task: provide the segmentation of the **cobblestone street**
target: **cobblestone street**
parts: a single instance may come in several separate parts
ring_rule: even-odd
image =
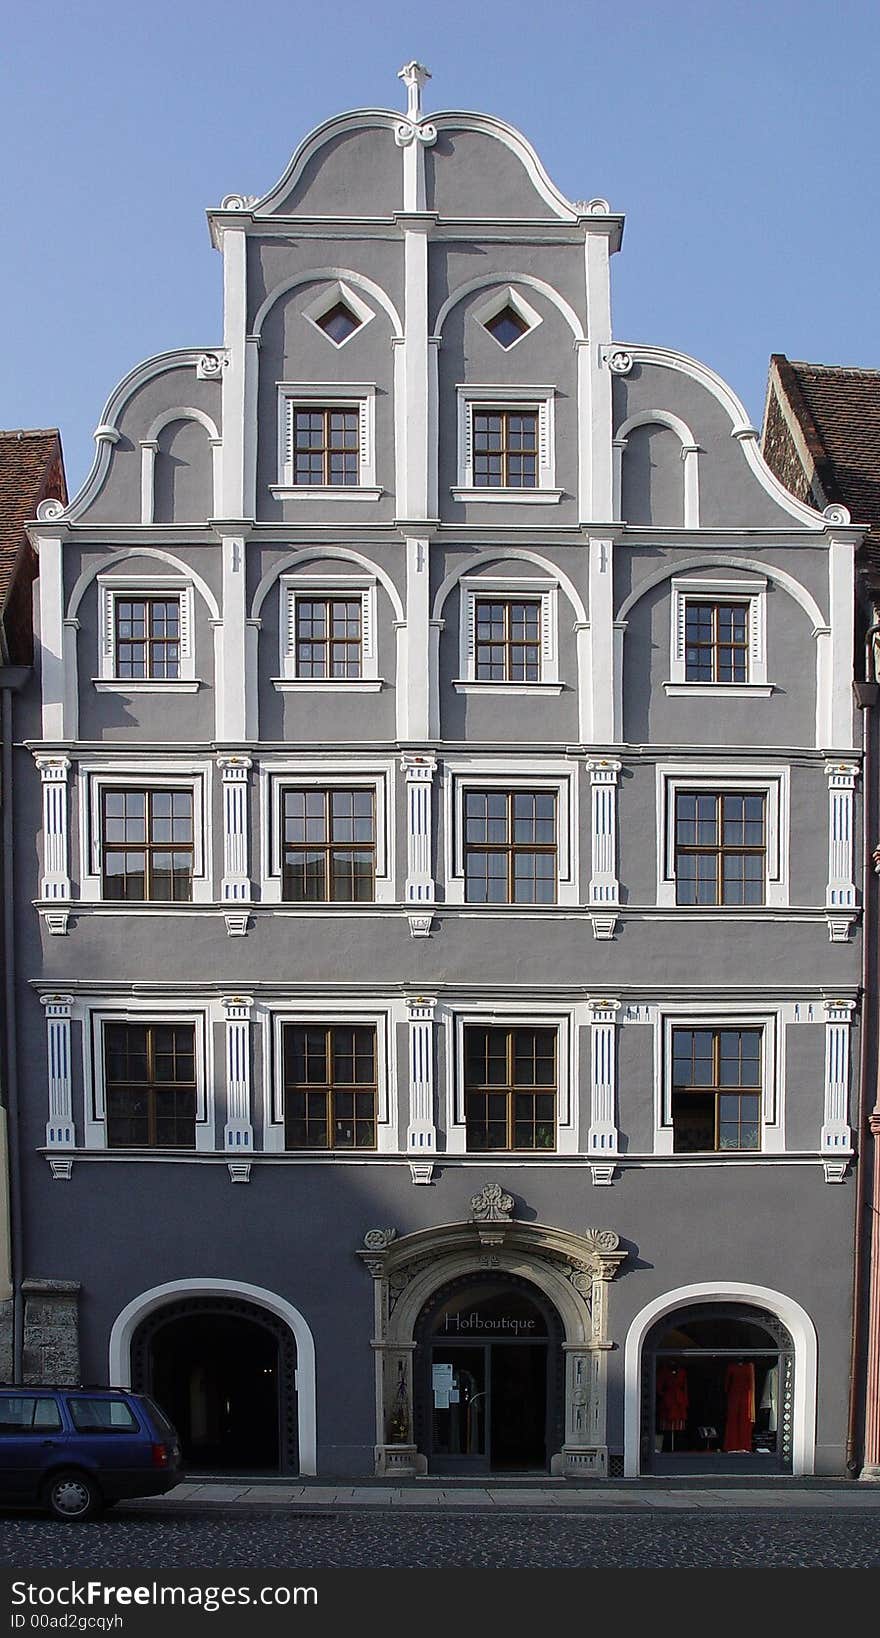
[[[752,1568],[880,1568],[880,1538],[875,1510],[829,1512],[814,1510],[673,1511],[661,1513],[566,1511],[557,1506],[553,1511],[461,1512],[322,1511],[296,1514],[253,1510],[152,1515],[119,1509],[102,1520],[78,1526],[59,1525],[34,1515],[6,1515],[0,1522],[0,1565],[17,1571],[65,1567],[78,1570],[199,1568],[306,1571],[333,1568]]]

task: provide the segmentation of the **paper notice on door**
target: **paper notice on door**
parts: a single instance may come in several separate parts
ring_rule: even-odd
[[[432,1384],[434,1405],[435,1409],[449,1409],[451,1397],[454,1391],[457,1402],[458,1395],[453,1388],[453,1367],[451,1363],[434,1363],[432,1367]]]

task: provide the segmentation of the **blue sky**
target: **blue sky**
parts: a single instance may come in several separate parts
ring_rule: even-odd
[[[220,259],[209,243],[203,210],[229,192],[264,193],[277,178],[303,135],[324,119],[350,106],[404,106],[396,69],[415,55],[432,69],[426,108],[471,108],[495,113],[525,131],[560,189],[573,198],[606,197],[628,216],[623,251],[613,262],[615,335],[683,349],[720,370],[759,420],[769,354],[880,367],[876,97],[880,73],[880,8],[871,0],[677,0],[674,5],[615,0],[440,0],[431,8],[389,0],[304,4],[302,0],[151,0],[150,6],[115,8],[89,0],[44,0],[43,6],[7,7],[3,29],[0,94],[6,233],[0,268],[3,361],[0,426],[60,426],[71,487],[78,487],[92,461],[94,428],[111,387],[140,358],[172,347],[220,341]]]

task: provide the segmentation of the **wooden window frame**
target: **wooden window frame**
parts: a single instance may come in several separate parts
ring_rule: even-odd
[[[184,613],[180,594],[175,593],[149,593],[136,591],[128,593],[120,591],[113,597],[113,676],[121,682],[180,682],[183,678]],[[173,604],[177,610],[177,635],[173,638],[152,636],[153,609]],[[121,610],[125,604],[144,607],[144,638],[124,637],[120,636]],[[120,648],[124,642],[144,649],[144,670],[142,675],[125,675],[121,669]],[[172,673],[153,669],[153,648],[157,646],[164,650],[170,647],[177,647],[176,670]]]
[[[149,786],[115,785],[110,782],[102,782],[99,790],[101,883],[103,899],[109,903],[124,905],[132,903],[153,903],[172,904],[193,902],[196,870],[196,832],[197,818],[195,792],[191,786]],[[186,795],[190,802],[191,841],[187,844],[155,843],[149,839],[152,826],[153,802],[156,796],[173,796]],[[132,842],[110,843],[106,835],[107,820],[106,805],[108,796],[140,796],[144,798],[145,812],[145,841],[141,844]],[[152,855],[159,852],[188,853],[190,857],[189,892],[185,898],[156,898],[150,890],[152,883]],[[118,898],[108,894],[107,852],[142,853],[145,861],[144,876],[145,890],[143,898]]]
[[[476,1153],[555,1153],[558,1149],[559,1110],[559,1030],[557,1024],[511,1024],[497,1025],[474,1022],[465,1023],[463,1043],[463,1097],[466,1151]],[[551,1087],[531,1083],[517,1085],[514,1079],[514,1037],[520,1033],[534,1036],[541,1031],[552,1035],[554,1080]],[[517,1094],[529,1095],[534,1099],[544,1094],[553,1098],[553,1145],[519,1145],[514,1142],[516,1121],[515,1100]],[[506,1065],[506,1081],[505,1085],[474,1084],[468,1078],[469,1037],[478,1031],[482,1034],[504,1035],[505,1039]],[[477,1145],[473,1141],[473,1127],[469,1112],[470,1101],[474,1097],[485,1099],[492,1095],[504,1095],[506,1099],[506,1143],[503,1149]],[[532,1120],[533,1126],[538,1123],[533,1112]]]
[[[486,403],[471,406],[472,467],[474,487],[479,489],[532,490],[540,488],[541,432],[539,407],[531,405],[495,405]],[[477,450],[477,440],[483,430],[477,424],[482,420],[488,421],[497,417],[501,424],[500,430],[501,442],[499,449]],[[511,423],[515,418],[533,421],[533,442],[529,445],[523,444],[518,449],[511,446]],[[511,482],[511,468],[513,461],[530,455],[535,463],[531,482]],[[497,483],[487,473],[482,476],[478,470],[478,462],[494,456],[501,456],[501,482]],[[487,426],[483,435],[489,435]]]
[[[199,1112],[199,1063],[197,1029],[191,1019],[106,1019],[102,1021],[104,1077],[104,1117],[107,1149],[122,1149],[195,1150]],[[134,1029],[146,1031],[148,1075],[144,1082],[112,1082],[109,1073],[109,1051],[107,1033],[109,1028]],[[160,1029],[189,1029],[192,1035],[193,1081],[157,1081],[155,1077],[155,1031]],[[148,1136],[146,1142],[119,1144],[111,1140],[110,1130],[112,1121],[111,1100],[114,1089],[135,1089],[147,1093]],[[193,1132],[192,1141],[184,1144],[159,1144],[156,1140],[156,1092],[174,1091],[191,1093],[193,1106],[192,1119]]]
[[[688,907],[713,907],[732,906],[738,908],[765,907],[767,898],[767,817],[768,795],[766,789],[747,790],[725,789],[710,791],[703,789],[689,789],[683,784],[672,793],[673,809],[672,818],[676,903]],[[717,843],[712,846],[700,843],[680,844],[678,838],[679,804],[683,798],[710,799],[715,802]],[[760,800],[762,806],[761,823],[763,840],[760,845],[748,844],[729,846],[724,843],[724,804],[728,801],[744,801],[750,798]],[[725,899],[724,858],[729,857],[759,857],[763,860],[760,898],[753,900]],[[679,859],[684,856],[715,856],[715,898],[710,900],[682,898]]]
[[[306,402],[291,404],[291,442],[290,449],[292,486],[299,488],[357,488],[361,481],[361,419],[359,407],[355,404]],[[322,440],[321,445],[299,444],[297,438],[297,423],[300,416],[322,417]],[[310,458],[321,455],[322,475],[318,478],[300,475],[298,471],[298,457]],[[351,478],[345,474],[343,462],[343,475],[333,473],[333,456],[346,456],[354,454],[354,474]],[[335,430],[335,435],[340,441],[334,442],[333,416],[350,417],[353,423],[352,427],[344,426]]]
[[[465,788],[462,794],[462,868],[464,888],[464,902],[468,904],[505,904],[513,906],[532,905],[543,907],[557,904],[559,895],[559,793],[555,790],[517,786],[503,789],[473,785]],[[476,797],[503,796],[506,801],[506,829],[508,838],[512,837],[514,818],[513,808],[516,797],[550,797],[553,801],[554,839],[552,843],[518,843],[509,839],[506,843],[470,843],[467,838],[468,810],[469,798]],[[507,898],[498,901],[473,899],[468,897],[468,859],[473,854],[487,855],[492,853],[502,853],[507,855]],[[523,854],[552,855],[555,862],[552,899],[517,899],[514,895],[516,877],[515,866],[516,858]]]
[[[280,801],[281,898],[284,903],[360,903],[375,902],[377,865],[377,804],[375,787],[362,785],[348,786],[333,784],[325,786],[305,786],[292,783],[281,786]],[[340,796],[355,797],[359,795],[369,796],[371,813],[372,839],[370,843],[334,841],[330,833],[333,798]],[[286,798],[293,794],[322,797],[324,809],[324,842],[288,843],[284,834],[286,823]],[[370,893],[368,898],[344,899],[336,897],[329,891],[333,883],[333,856],[337,852],[369,852],[371,856]],[[314,899],[296,899],[287,891],[289,874],[284,862],[288,853],[318,852],[323,852],[324,895]]]
[[[281,1025],[280,1051],[281,1061],[282,1123],[285,1149],[289,1149],[287,1100],[290,1092],[299,1090],[325,1098],[325,1123],[328,1142],[322,1144],[297,1144],[295,1150],[337,1151],[354,1154],[375,1153],[378,1149],[379,1103],[379,1053],[378,1030],[374,1022],[338,1020],[328,1024],[284,1019]],[[321,1082],[288,1083],[285,1071],[286,1034],[288,1030],[323,1032],[325,1061],[329,1071],[327,1079]],[[373,1078],[370,1083],[359,1082],[337,1083],[335,1077],[335,1051],[334,1036],[336,1031],[349,1030],[353,1032],[359,1029],[369,1031],[372,1037]],[[337,1093],[356,1095],[368,1092],[372,1094],[372,1142],[368,1145],[340,1144],[335,1141],[335,1097]]]
[[[746,1154],[762,1152],[765,1096],[765,1045],[763,1028],[759,1025],[709,1022],[673,1023],[670,1040],[670,1110],[673,1134],[673,1153],[693,1153]],[[675,1144],[675,1099],[691,1097],[714,1097],[714,1135],[713,1148],[709,1150],[678,1149]],[[676,1086],[674,1078],[675,1046],[677,1034],[695,1035],[700,1033],[711,1034],[713,1079],[711,1084]],[[721,1038],[722,1034],[752,1035],[757,1037],[759,1045],[757,1060],[757,1085],[722,1085],[720,1076]],[[757,1144],[752,1146],[721,1146],[719,1142],[721,1100],[723,1096],[742,1097],[757,1097]],[[742,1113],[737,1124],[742,1125]]]
[[[747,685],[751,679],[751,644],[750,627],[752,616],[752,604],[749,598],[725,598],[716,600],[705,596],[694,595],[685,597],[685,628],[684,681],[690,683]],[[719,629],[721,612],[740,608],[745,613],[745,632],[742,642],[722,641]],[[711,619],[711,634],[708,642],[688,639],[688,623],[692,611],[699,608],[709,608]],[[689,670],[688,649],[708,651],[710,659],[710,672],[708,676],[691,674]],[[742,675],[720,676],[722,651],[727,651],[732,657],[732,667],[737,655],[742,656]]]
[[[363,596],[358,593],[310,593],[305,591],[296,594],[294,612],[294,673],[296,677],[308,681],[338,682],[342,683],[364,680],[364,617]],[[359,631],[356,638],[334,637],[332,627],[334,606],[344,605],[358,608]],[[300,624],[303,608],[308,605],[322,606],[325,613],[325,636],[321,638],[300,638]],[[332,661],[332,649],[334,642],[343,645],[346,650],[356,649],[358,672],[335,676],[330,668]],[[310,642],[313,648],[320,646],[324,652],[325,669],[320,672],[306,672],[301,669],[300,642]]]
[[[543,627],[545,609],[543,596],[493,595],[488,592],[474,596],[474,681],[533,683],[543,681],[543,659],[545,645]],[[512,612],[516,606],[534,608],[537,612],[537,626],[535,639],[515,639],[511,636]],[[503,610],[504,635],[502,639],[481,639],[479,633],[480,611],[483,606],[500,606]],[[534,665],[538,674],[534,677],[514,677],[512,661],[514,648],[534,650]],[[502,675],[498,678],[481,674],[480,647],[487,647],[494,651],[500,648],[502,661]]]

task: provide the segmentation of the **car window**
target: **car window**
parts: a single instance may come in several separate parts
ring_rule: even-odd
[[[78,1431],[107,1433],[133,1431],[138,1431],[138,1423],[126,1401],[83,1397],[68,1397],[68,1404],[73,1422]]]
[[[54,1398],[43,1396],[17,1395],[0,1398],[0,1436],[60,1429],[62,1425],[60,1410]]]
[[[152,1398],[144,1396],[144,1400],[157,1431],[164,1439],[173,1440],[177,1437],[175,1429],[165,1414]]]

